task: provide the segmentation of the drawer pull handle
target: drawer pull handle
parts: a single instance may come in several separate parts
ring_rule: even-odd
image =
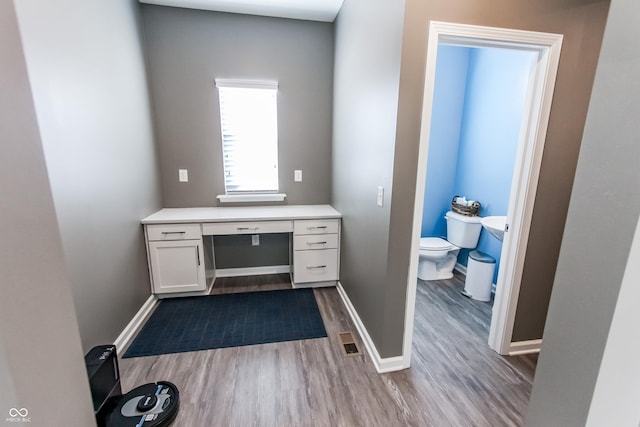
[[[254,231],[259,230],[259,227],[237,227],[237,230],[240,231],[249,230]]]
[[[320,265],[318,266],[307,266],[306,268],[310,270],[315,269],[323,269],[328,267],[325,265]]]
[[[306,242],[307,245],[326,245],[327,243],[327,241],[324,241],[320,242]]]
[[[327,228],[326,224],[325,226],[309,226],[306,228],[310,230],[317,229],[327,229]]]
[[[164,235],[175,234],[186,234],[186,231],[172,231],[166,232],[166,231],[161,233]]]

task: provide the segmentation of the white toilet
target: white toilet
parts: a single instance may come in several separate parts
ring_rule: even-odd
[[[436,237],[424,237],[420,239],[418,278],[422,280],[441,280],[453,278],[453,270],[456,264],[458,252],[461,248],[472,249],[477,246],[482,227],[480,217],[476,216],[471,217],[459,214],[452,211],[448,211],[445,216],[447,223],[447,240]]]

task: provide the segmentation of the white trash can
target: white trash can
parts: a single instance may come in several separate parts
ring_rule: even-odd
[[[491,287],[493,279],[496,262],[494,258],[482,252],[475,250],[469,254],[465,284],[463,293],[473,299],[486,302],[490,300],[491,296]]]

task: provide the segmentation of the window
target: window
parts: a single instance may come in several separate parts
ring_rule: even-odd
[[[261,193],[269,194],[278,192],[277,114],[277,83],[267,82],[252,82],[215,79],[219,94],[225,190],[227,195],[237,195]]]

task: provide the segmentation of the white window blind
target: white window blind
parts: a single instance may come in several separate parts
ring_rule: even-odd
[[[277,83],[263,82],[249,82],[215,79],[219,92],[225,189],[226,194],[269,193],[278,193],[277,113]]]

